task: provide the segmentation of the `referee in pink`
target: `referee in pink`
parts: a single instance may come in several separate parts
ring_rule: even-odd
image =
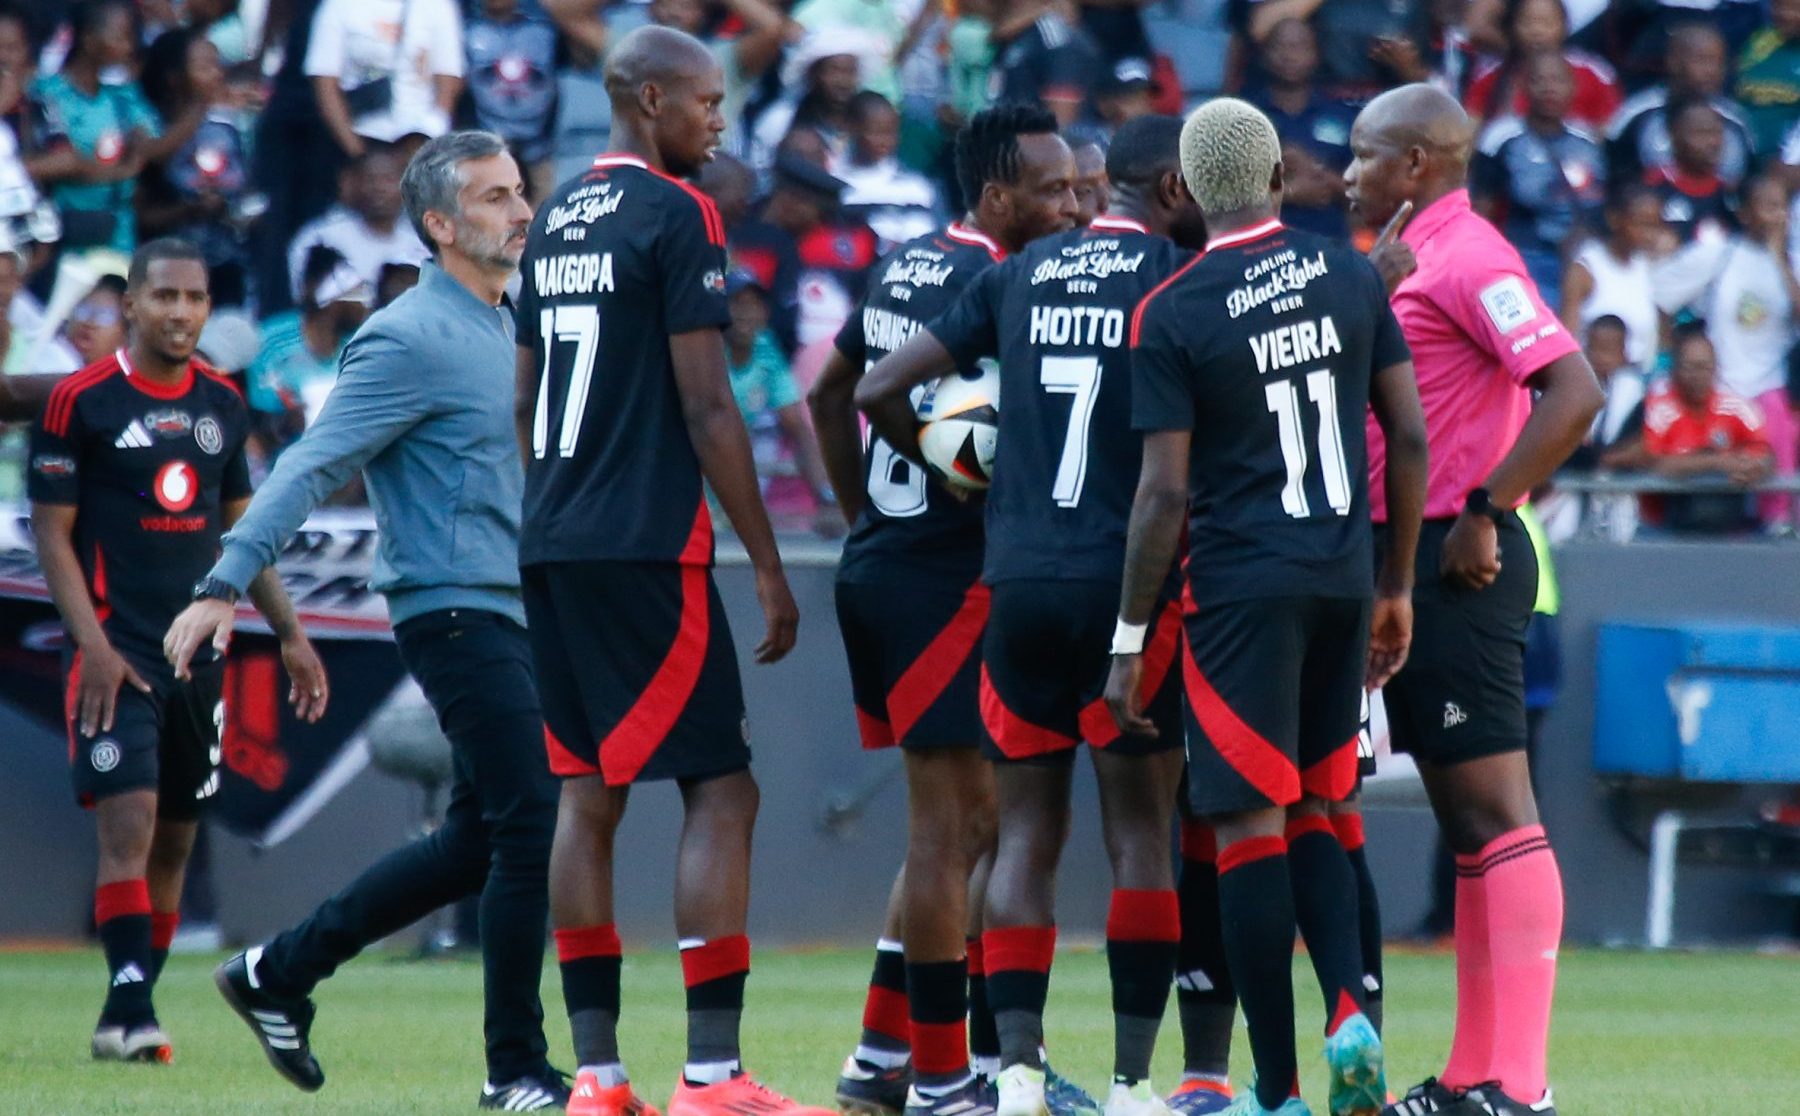
[[[1542,299],[1513,246],[1471,208],[1466,182],[1474,126],[1456,101],[1435,87],[1417,83],[1390,91],[1367,105],[1352,127],[1349,197],[1364,220],[1384,231],[1373,252],[1413,357],[1427,426],[1430,459],[1424,529],[1419,541],[1413,654],[1385,691],[1394,747],[1413,755],[1456,860],[1456,1029],[1448,1066],[1389,1110],[1404,1113],[1553,1113],[1546,1071],[1546,1049],[1564,907],[1559,867],[1539,821],[1526,761],[1523,648],[1538,581],[1533,549],[1514,509],[1571,454],[1603,403],[1600,387],[1577,343]],[[1370,423],[1371,508],[1378,525],[1385,519],[1381,430]]]

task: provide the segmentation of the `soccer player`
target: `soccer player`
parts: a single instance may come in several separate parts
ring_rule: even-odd
[[[907,772],[909,812],[907,855],[876,956],[861,1040],[840,1075],[837,1100],[849,1111],[977,1114],[987,1107],[971,1075],[966,987],[985,990],[965,900],[976,861],[993,848],[994,810],[992,767],[980,756],[977,649],[988,613],[989,591],[980,581],[984,537],[980,504],[957,499],[879,437],[862,438],[851,396],[866,367],[894,350],[944,310],[978,275],[1038,237],[1070,228],[1075,217],[1069,157],[1053,115],[1038,106],[1000,105],[975,114],[956,139],[956,164],[966,206],[962,220],[903,245],[878,265],[862,309],[842,330],[809,400],[827,464],[852,529],[840,561],[836,597],[864,747],[901,747]],[[990,1013],[977,1003],[975,1049],[978,1059],[999,1056]]]
[[[237,520],[249,502],[248,411],[235,386],[193,356],[210,308],[207,267],[197,247],[165,238],[142,245],[131,261],[124,307],[132,338],[125,348],[66,378],[52,393],[31,434],[28,491],[40,564],[71,644],[66,664],[69,755],[76,799],[95,813],[100,857],[94,913],[111,981],[91,1045],[94,1059],[169,1062],[173,1050],[154,1013],[152,992],[176,928],[186,866],[202,809],[219,788],[224,660],[211,653],[180,674],[162,660],[162,635],[213,561],[222,530]],[[277,638],[293,684],[289,698],[303,720],[317,721],[328,701],[326,676],[273,569],[248,588]]]
[[[608,56],[605,77],[613,113],[613,148],[554,193],[531,226],[518,316],[517,423],[527,466],[520,560],[551,769],[563,778],[551,868],[552,922],[579,1069],[568,1111],[584,1116],[653,1113],[633,1092],[619,1055],[620,945],[613,914],[612,847],[632,784],[676,780],[685,809],[675,882],[675,918],[687,991],[689,1051],[669,1109],[671,1116],[815,1114],[755,1082],[740,1065],[739,1028],[750,955],[745,930],[751,837],[758,800],[736,658],[722,603],[712,578],[713,531],[702,479],[710,484],[750,555],[768,628],[755,653],[759,662],[779,661],[793,646],[798,617],[759,492],[745,426],[729,389],[722,329],[728,324],[723,225],[711,201],[681,180],[699,170],[720,144],[725,79],[703,44],[669,27],[647,26],[621,39]]]
[[[1563,910],[1560,872],[1539,820],[1528,771],[1522,652],[1538,576],[1533,549],[1513,510],[1577,448],[1604,401],[1593,372],[1574,339],[1543,302],[1515,250],[1471,209],[1466,186],[1472,128],[1456,101],[1422,82],[1385,93],[1362,111],[1353,129],[1348,194],[1365,221],[1406,226],[1374,251],[1416,362],[1430,442],[1430,480],[1418,560],[1415,653],[1385,691],[1393,745],[1413,755],[1456,864],[1457,1022],[1449,1061],[1442,1074],[1411,1091],[1395,1110],[1415,1116],[1438,1111],[1513,1113],[1553,1111],[1547,1084],[1546,1047]],[[1397,534],[1393,488],[1383,497],[1379,438],[1371,444],[1374,518],[1387,521],[1389,560]]]
[[[1168,838],[1182,765],[1173,666],[1180,612],[1171,595],[1160,617],[1146,691],[1165,732],[1121,736],[1101,701],[1140,439],[1132,431],[1127,322],[1139,301],[1189,256],[1170,239],[1202,241],[1200,219],[1176,166],[1180,121],[1156,116],[1122,128],[1107,157],[1113,208],[1083,228],[1043,239],[977,279],[946,313],[871,371],[856,393],[878,432],[908,458],[920,452],[908,394],[928,380],[987,357],[1000,359],[1002,397],[993,485],[987,498],[988,542],[982,578],[992,591],[992,610],[982,650],[981,709],[988,755],[995,762],[999,812],[998,850],[987,890],[983,943],[1002,1051],[997,1106],[1000,1116],[1035,1116],[1046,1111],[1042,1018],[1054,945],[1054,879],[1068,824],[1071,780],[1078,742],[1092,744],[1114,886],[1107,923],[1115,1021],[1115,1072],[1107,1116],[1167,1113],[1148,1083],[1151,1055],[1176,966],[1179,915]]]
[[[1281,144],[1271,121],[1245,102],[1221,97],[1190,114],[1181,136],[1182,167],[1211,235],[1205,254],[1143,300],[1132,321],[1134,425],[1144,431],[1143,466],[1132,514],[1108,699],[1122,730],[1150,734],[1158,728],[1141,710],[1143,680],[1156,669],[1145,639],[1187,509],[1189,609],[1185,674],[1190,803],[1218,833],[1219,908],[1232,979],[1247,1020],[1257,1078],[1226,1112],[1302,1116],[1310,1111],[1298,1095],[1290,956],[1296,925],[1304,937],[1324,996],[1331,1113],[1373,1115],[1385,1100],[1381,1042],[1364,1014],[1355,877],[1325,810],[1354,787],[1363,685],[1379,685],[1405,656],[1411,628],[1412,552],[1425,488],[1425,438],[1407,350],[1374,267],[1345,244],[1281,225]],[[1371,406],[1390,443],[1386,474],[1392,541],[1387,561],[1374,579],[1363,415]]]
[[[547,1063],[540,996],[550,843],[555,826],[556,786],[542,747],[542,718],[532,674],[517,567],[522,471],[507,390],[516,355],[504,291],[518,269],[530,215],[518,166],[498,135],[467,130],[438,137],[420,147],[398,184],[409,221],[433,253],[414,287],[372,316],[346,347],[335,386],[310,428],[283,453],[242,519],[225,538],[222,556],[164,641],[178,672],[197,647],[223,639],[235,594],[269,566],[316,506],[361,470],[381,532],[374,587],[385,596],[401,661],[427,697],[451,746],[454,777],[444,825],[384,856],[296,925],[226,961],[214,974],[221,993],[253,1032],[274,1069],[303,1091],[322,1088],[325,1074],[311,1051],[312,991],[363,949],[450,902],[478,893],[483,972],[486,1079],[476,1102],[483,1108],[524,1112],[560,1107],[569,1094],[565,1077]]]

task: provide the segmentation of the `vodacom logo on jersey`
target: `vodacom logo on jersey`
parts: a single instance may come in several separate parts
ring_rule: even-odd
[[[199,491],[199,480],[196,470],[184,460],[173,460],[162,466],[156,474],[153,489],[156,500],[167,511],[173,513],[185,512],[194,503]]]

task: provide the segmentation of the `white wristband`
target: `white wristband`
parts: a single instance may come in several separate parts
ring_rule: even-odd
[[[1121,618],[1117,621],[1111,647],[1111,655],[1135,655],[1143,652],[1149,623],[1132,624]]]

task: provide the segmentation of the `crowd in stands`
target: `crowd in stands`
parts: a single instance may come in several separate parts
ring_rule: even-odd
[[[299,433],[331,388],[336,353],[360,321],[412,284],[427,253],[399,207],[399,173],[418,142],[456,126],[483,126],[508,139],[538,199],[606,144],[609,116],[598,74],[609,43],[646,21],[678,27],[707,41],[726,75],[726,148],[701,179],[724,215],[732,254],[730,368],[777,506],[831,530],[837,517],[799,402],[882,253],[961,209],[948,150],[959,121],[995,99],[1039,100],[1057,113],[1079,158],[1083,212],[1103,209],[1106,138],[1124,121],[1148,112],[1177,112],[1221,90],[1251,99],[1278,125],[1288,170],[1284,218],[1301,227],[1369,242],[1345,204],[1343,176],[1359,104],[1402,81],[1436,81],[1457,94],[1480,124],[1470,177],[1474,205],[1507,234],[1550,303],[1585,342],[1610,400],[1578,465],[1707,480],[1701,496],[1568,496],[1547,506],[1554,530],[1794,532],[1796,503],[1785,491],[1745,492],[1800,465],[1800,358],[1794,353],[1800,231],[1800,0],[890,0],[443,0],[0,0],[0,352],[7,374],[69,372],[120,344],[123,263],[142,239],[177,234],[201,245],[212,268],[215,314],[202,351],[246,384],[263,466]]]

